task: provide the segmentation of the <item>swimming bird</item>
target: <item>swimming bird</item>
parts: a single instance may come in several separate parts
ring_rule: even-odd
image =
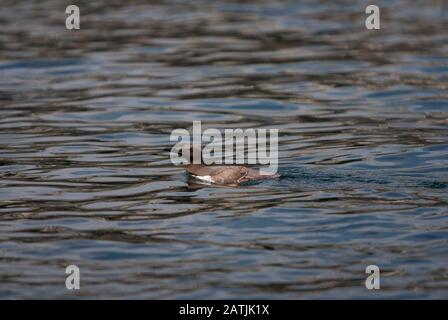
[[[264,175],[260,174],[259,170],[239,165],[207,165],[203,163],[202,153],[200,150],[201,158],[201,164],[193,164],[193,156],[194,148],[190,147],[190,156],[189,163],[187,167],[187,171],[189,175],[199,181],[221,185],[236,186],[246,182],[267,179],[279,178],[280,174]]]

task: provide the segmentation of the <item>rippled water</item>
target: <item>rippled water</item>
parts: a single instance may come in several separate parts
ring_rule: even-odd
[[[364,26],[366,2],[346,1],[186,1],[76,1],[81,10],[81,31],[65,30],[65,1],[1,1],[0,20],[0,298],[379,298],[448,298],[448,4],[443,1],[376,1],[381,10],[381,31],[367,31]],[[183,168],[172,166],[167,150],[171,129],[190,128],[193,120],[202,120],[204,128],[279,128],[280,170],[283,178],[234,188],[197,185],[188,180]],[[81,291],[65,290],[65,266],[75,264],[81,268]],[[372,263],[381,269],[381,290],[365,290],[365,268]]]

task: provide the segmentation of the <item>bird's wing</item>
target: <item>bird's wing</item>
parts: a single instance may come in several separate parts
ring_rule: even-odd
[[[241,166],[210,166],[198,168],[194,170],[190,170],[190,174],[198,176],[210,176],[213,180],[214,183],[221,184],[237,184],[246,176],[248,172],[246,168]]]

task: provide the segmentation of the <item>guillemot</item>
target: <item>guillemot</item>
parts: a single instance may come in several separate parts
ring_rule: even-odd
[[[207,165],[203,163],[202,151],[200,154],[200,163],[198,164],[193,163],[194,148],[192,146],[190,150],[189,163],[187,166],[187,171],[190,176],[199,181],[213,184],[233,186],[237,186],[246,182],[267,179],[279,178],[280,174],[260,174],[259,170],[239,165]]]

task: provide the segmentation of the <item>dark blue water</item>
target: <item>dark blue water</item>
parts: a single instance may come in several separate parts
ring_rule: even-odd
[[[65,4],[59,1],[2,1],[0,13],[0,257],[0,298],[162,298],[245,298],[300,299],[323,298],[448,298],[448,11],[445,1],[376,1],[381,10],[381,31],[364,29],[366,1],[160,1],[78,1],[81,11],[81,30],[65,30]],[[191,128],[192,120],[201,120],[204,128],[275,128],[279,130],[279,170],[283,178],[235,187],[201,186],[187,178],[184,168],[172,166],[167,149],[173,145],[168,139],[173,128]],[[65,289],[65,267],[75,263],[81,270],[81,290],[71,291]],[[369,291],[364,286],[366,266],[376,264],[381,270],[381,290]]]

